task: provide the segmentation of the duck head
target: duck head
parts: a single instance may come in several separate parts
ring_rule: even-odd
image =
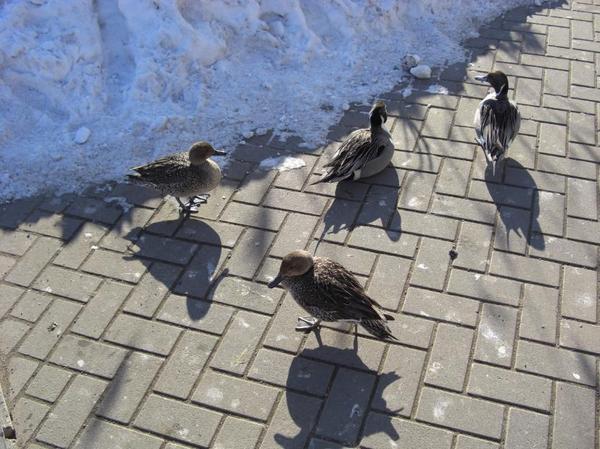
[[[509,85],[508,78],[503,72],[499,71],[494,71],[496,72],[491,72],[486,75],[476,76],[474,78],[479,81],[489,83],[494,89],[497,95],[506,95],[508,91]]]
[[[381,100],[377,100],[373,105],[371,110],[369,114],[371,126],[380,126],[387,121],[387,111],[385,103]]]
[[[203,141],[199,141],[192,144],[188,151],[189,151],[190,164],[195,165],[200,165],[204,163],[208,158],[214,155],[225,155],[226,153],[222,151],[214,149],[210,143]]]
[[[288,254],[284,257],[278,274],[275,279],[268,284],[268,288],[273,288],[280,284],[285,278],[300,276],[309,271],[313,266],[314,261],[312,256],[309,252],[301,250],[297,250]]]

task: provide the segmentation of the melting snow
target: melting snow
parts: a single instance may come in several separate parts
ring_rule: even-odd
[[[258,167],[262,170],[277,170],[281,172],[300,168],[306,166],[305,161],[299,158],[292,157],[288,156],[279,156],[281,157],[270,158],[263,160]]]

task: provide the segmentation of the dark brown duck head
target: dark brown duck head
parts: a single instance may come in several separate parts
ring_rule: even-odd
[[[300,276],[308,272],[313,266],[314,261],[312,256],[309,252],[301,250],[297,250],[288,254],[283,258],[278,275],[268,285],[269,288],[273,288],[280,284],[285,278]]]
[[[188,151],[189,151],[189,157],[191,165],[201,165],[205,163],[207,159],[214,155],[225,155],[226,153],[222,151],[214,149],[210,143],[203,141],[199,141],[192,144]]]
[[[497,96],[506,96],[509,88],[509,84],[507,76],[503,72],[499,71],[495,71],[487,74],[488,75],[474,76],[475,79],[482,82],[486,82],[492,86],[496,92]]]
[[[370,115],[370,119],[371,127],[380,126],[387,121],[387,111],[385,103],[381,100],[377,100],[373,105],[369,115]]]

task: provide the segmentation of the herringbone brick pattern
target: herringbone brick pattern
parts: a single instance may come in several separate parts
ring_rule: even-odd
[[[268,136],[255,137],[236,150],[222,185],[195,217],[182,221],[174,205],[141,188],[123,184],[104,186],[58,199],[28,199],[3,206],[0,215],[0,349],[5,388],[22,448],[247,449],[288,448],[514,449],[519,448],[590,449],[599,447],[599,401],[600,311],[598,305],[598,121],[600,103],[600,0],[577,0],[564,5],[515,9],[482,29],[479,37],[466,42],[470,63],[456,64],[435,75],[448,95],[428,93],[429,82],[414,82],[412,94],[405,98],[401,86],[385,95],[397,148],[392,167],[372,179],[336,185],[311,185],[339,141],[352,129],[366,125],[368,106],[354,105],[331,132],[329,144],[321,148],[307,148],[295,139],[283,143]],[[355,273],[368,290],[396,318],[391,327],[399,343],[381,343],[360,332],[357,341],[348,325],[331,325],[309,336],[292,331],[301,310],[281,291],[266,288],[287,251],[303,248],[337,259]],[[504,166],[493,176],[486,171],[482,153],[474,144],[472,114],[487,88],[472,81],[473,72],[505,70],[523,115],[523,126]],[[305,168],[281,173],[256,170],[261,159],[290,152],[306,161]],[[447,255],[453,247],[459,254],[454,261]]]

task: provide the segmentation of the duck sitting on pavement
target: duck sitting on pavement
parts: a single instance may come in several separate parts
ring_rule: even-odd
[[[218,164],[208,158],[214,155],[225,155],[226,153],[215,149],[207,142],[202,141],[192,144],[188,151],[174,153],[144,165],[132,168],[137,173],[128,175],[129,179],[136,183],[150,186],[165,195],[170,195],[175,197],[182,211],[186,213],[197,212],[199,204],[206,203],[209,196],[208,192],[216,188],[221,180],[222,174]],[[190,197],[189,202],[184,204],[179,197]]]
[[[394,153],[394,146],[389,133],[382,124],[387,121],[387,111],[384,101],[376,101],[370,112],[370,127],[353,131],[341,144],[331,160],[325,166],[327,170],[323,177],[314,183],[327,182],[337,182],[349,179],[355,180],[372,176],[382,171],[389,165]]]
[[[392,316],[382,312],[378,303],[367,295],[357,279],[346,269],[340,264],[328,258],[314,257],[307,251],[297,250],[286,255],[282,261],[278,275],[268,286],[272,288],[280,284],[289,291],[296,302],[313,317],[305,318],[300,316],[296,330],[309,331],[319,326],[321,321],[344,321],[359,324],[368,332],[379,339],[395,339],[392,334],[387,324],[387,320],[395,320]]]
[[[482,76],[475,76],[476,80],[489,83],[495,91],[489,93],[481,102],[475,113],[474,122],[476,134],[476,140],[483,150],[488,163],[492,165],[492,173],[495,174],[495,168],[498,161],[505,157],[508,148],[519,132],[521,118],[516,103],[508,99],[509,82],[507,77],[502,71],[495,71]]]

